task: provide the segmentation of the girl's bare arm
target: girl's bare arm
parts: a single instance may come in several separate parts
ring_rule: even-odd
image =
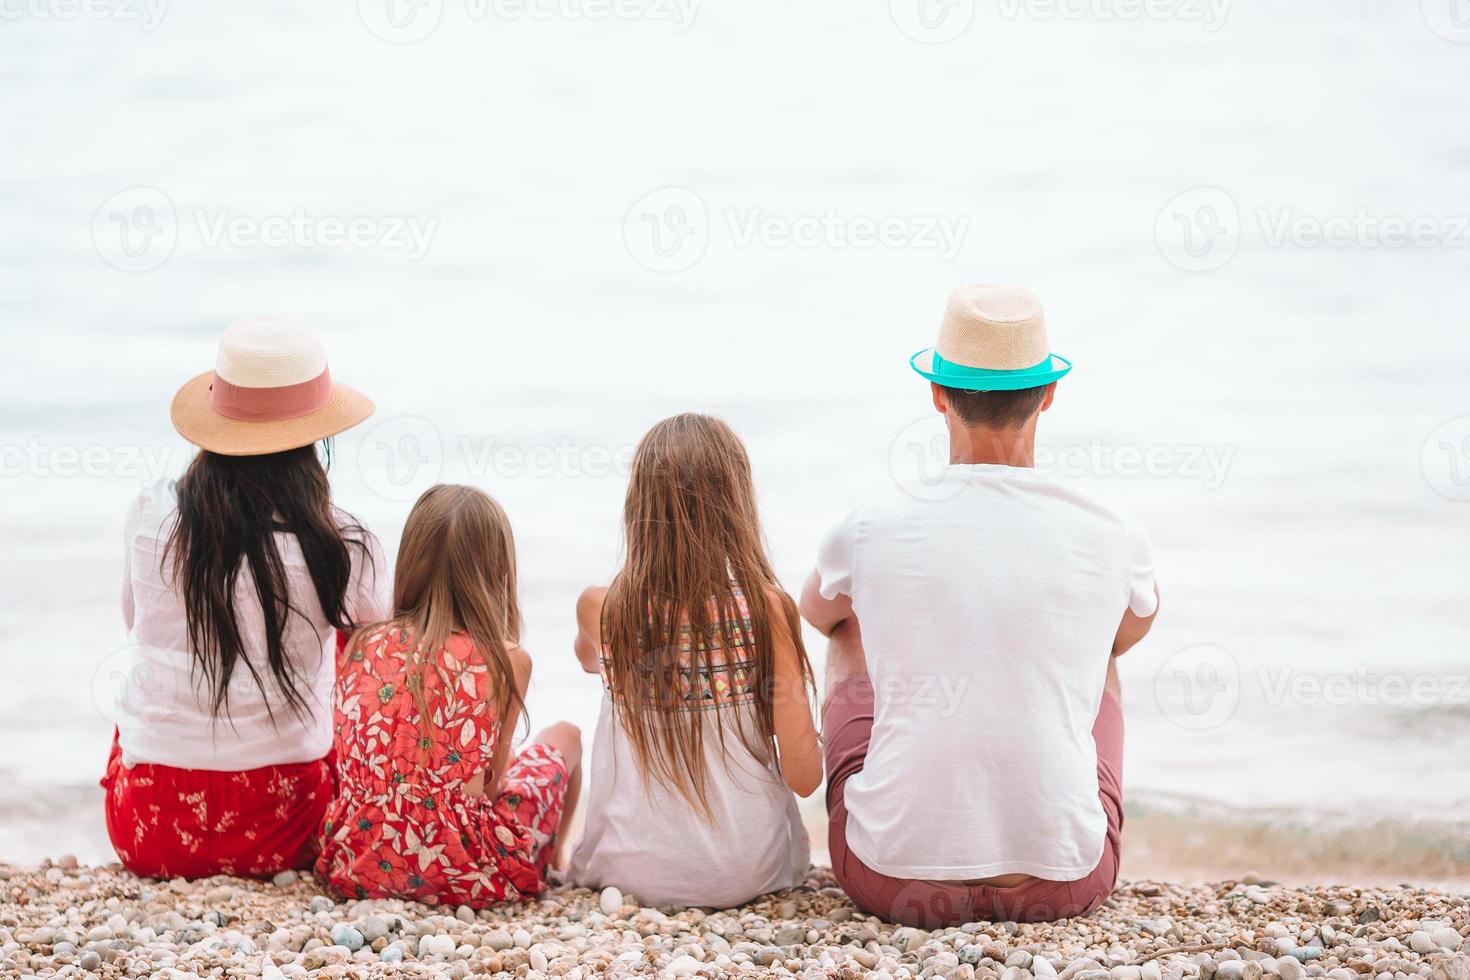
[[[517,716],[504,719],[500,727],[501,734],[491,766],[479,780],[479,786],[470,785],[469,791],[474,794],[498,795],[501,781],[508,766],[513,750],[514,737],[521,719]],[[526,695],[532,671],[532,663],[529,653],[517,646],[508,652],[515,675],[518,691],[523,701]]]
[[[770,602],[774,650],[774,673],[772,689],[774,725],[782,776],[788,787],[802,797],[809,796],[821,783],[823,772],[822,754],[811,710],[810,689],[800,663],[795,641],[781,612],[786,597],[776,589],[768,593]]]
[[[602,644],[600,631],[603,602],[607,592],[607,587],[595,586],[584,590],[578,600],[576,609],[578,626],[578,633],[574,647],[577,659],[587,673],[599,673],[601,669]]]

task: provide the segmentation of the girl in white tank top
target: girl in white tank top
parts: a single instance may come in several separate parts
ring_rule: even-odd
[[[810,795],[821,781],[821,759],[811,709],[811,671],[801,644],[794,602],[779,587],[766,557],[744,447],[726,424],[702,415],[680,415],[657,424],[643,439],[635,456],[625,508],[626,562],[609,587],[588,589],[579,600],[577,654],[585,669],[602,675],[604,695],[591,761],[586,829],[568,867],[568,880],[587,887],[615,886],[647,905],[729,907],[798,883],[809,865],[809,843],[797,810],[796,794]]]

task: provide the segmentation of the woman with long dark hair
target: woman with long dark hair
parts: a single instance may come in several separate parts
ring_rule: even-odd
[[[240,321],[221,338],[216,368],[188,382],[173,399],[172,416],[177,431],[202,449],[180,480],[150,486],[136,500],[126,521],[123,614],[129,633],[126,716],[120,719],[104,784],[109,835],[125,867],[142,875],[199,877],[222,873],[263,876],[313,863],[321,817],[335,790],[330,761],[335,633],[389,614],[389,578],[377,539],[332,503],[325,467],[316,445],[366,419],[374,406],[364,395],[331,380],[320,341],[303,322],[273,315]]]

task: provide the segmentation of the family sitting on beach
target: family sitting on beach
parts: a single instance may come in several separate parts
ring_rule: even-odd
[[[576,602],[578,661],[605,689],[590,762],[576,726],[558,721],[513,752],[534,661],[522,646],[512,525],[498,502],[472,486],[437,485],[409,513],[391,576],[377,538],[333,503],[318,444],[369,417],[373,403],[330,376],[320,341],[302,322],[281,316],[242,320],[223,333],[215,367],[185,384],[172,403],[174,426],[201,450],[181,479],[145,489],[127,515],[123,605],[133,677],[150,695],[119,724],[104,781],[108,832],[125,867],[143,876],[268,875],[310,867],[344,897],[394,897],[475,908],[539,895],[553,869],[576,886],[615,886],[651,906],[731,907],[802,881],[811,853],[796,801],[825,783],[832,873],[859,907],[890,920],[928,928],[979,920],[1048,920],[1088,913],[1111,893],[1121,852],[1123,726],[1115,660],[1147,633],[1159,604],[1149,539],[1128,516],[1034,469],[1035,425],[1071,364],[1050,352],[1038,300],[1019,286],[965,286],[950,295],[936,346],[911,357],[948,429],[950,466],[926,492],[884,491],[856,508],[825,537],[799,605],[780,586],[766,552],[746,450],[726,423],[683,413],[654,425],[636,447],[624,510],[625,560],[608,585],[586,589]],[[802,641],[801,618],[830,639],[820,737],[813,716],[815,679]],[[586,825],[570,856],[561,852],[585,779]],[[941,707],[918,693],[940,683],[950,695]]]

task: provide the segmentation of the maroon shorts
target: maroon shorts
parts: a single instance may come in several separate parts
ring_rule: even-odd
[[[1123,720],[1119,700],[1111,691],[1104,694],[1093,729],[1098,755],[1099,796],[1107,819],[1106,839],[1100,862],[1087,877],[1066,883],[1036,879],[1011,887],[892,878],[870,869],[847,848],[845,786],[848,779],[863,769],[874,721],[874,691],[867,677],[846,680],[829,693],[822,717],[827,779],[826,801],[829,818],[829,846],[834,877],[858,906],[887,920],[929,929],[978,921],[1050,921],[1089,913],[1108,897],[1116,881],[1121,853]]]

